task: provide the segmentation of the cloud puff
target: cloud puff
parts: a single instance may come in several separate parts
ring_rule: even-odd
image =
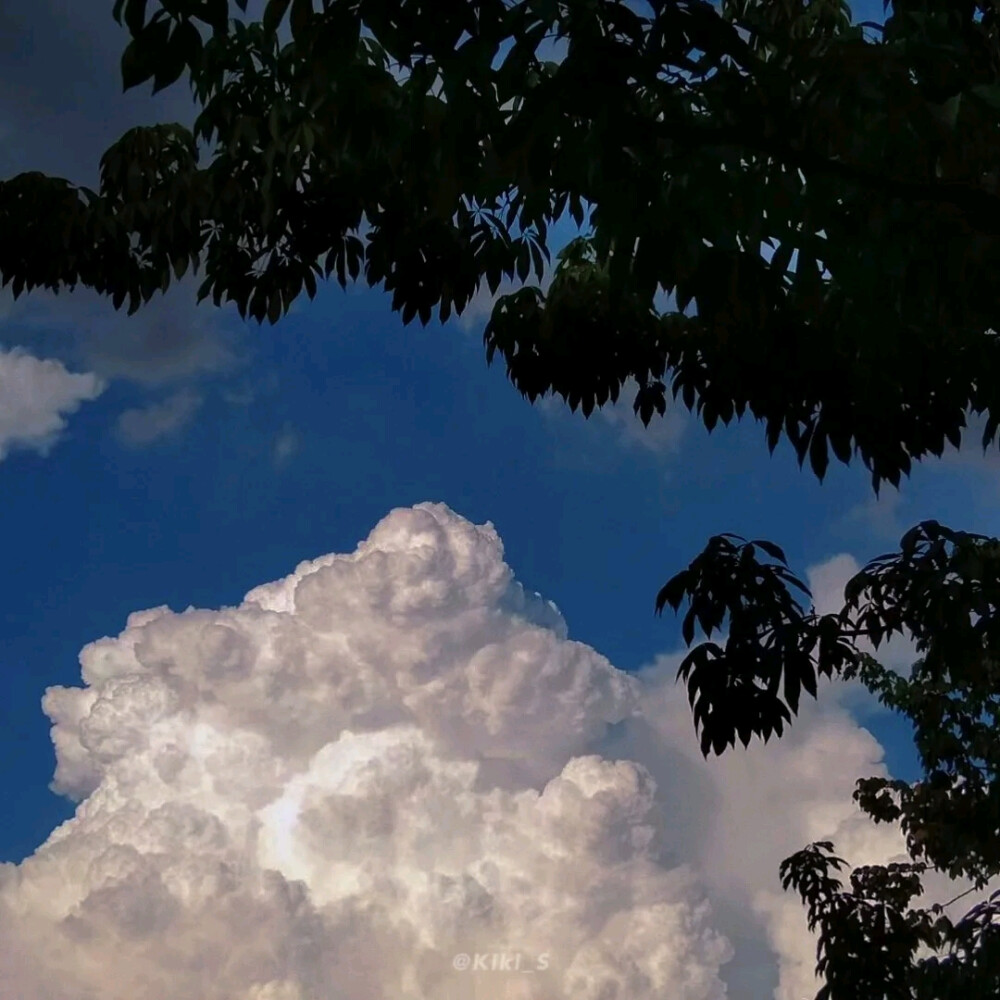
[[[516,292],[523,284],[504,278],[500,283],[495,293],[490,290],[488,284],[484,281],[470,299],[462,313],[455,320],[463,331],[468,332],[474,331],[480,332],[490,318],[497,301],[504,296]],[[540,287],[545,290],[551,282],[552,273],[548,271]]]
[[[273,468],[280,469],[287,465],[301,447],[301,438],[294,426],[286,422],[273,440],[271,448],[271,457]]]
[[[153,387],[231,370],[238,362],[237,337],[225,320],[235,311],[230,305],[219,309],[196,302],[195,284],[187,277],[143,305],[138,312],[130,316],[125,308],[116,311],[110,300],[82,287],[56,294],[40,289],[0,306],[0,316],[20,341],[77,361],[106,379],[125,379]]]
[[[844,529],[858,524],[874,539],[890,539],[894,542],[900,538],[905,529],[900,519],[901,508],[903,500],[901,492],[897,489],[893,491],[884,491],[877,497],[872,496],[850,508],[837,524]]]
[[[223,311],[196,302],[191,281],[182,281],[163,294],[155,297],[131,317],[125,310],[114,311],[109,300],[93,297],[79,318],[74,317],[74,324],[83,331],[81,349],[92,368],[108,377],[124,378],[147,384],[157,384],[225,370],[233,366],[236,360],[232,339],[222,325]]]
[[[58,754],[54,788],[80,801],[76,815],[21,865],[0,866],[0,973],[20,1000],[166,1000],[190,996],[205,1000],[435,1000],[578,997],[584,1000],[718,1000],[766,995],[740,989],[756,975],[789,1000],[809,981],[814,949],[800,905],[777,889],[777,864],[810,839],[836,833],[861,860],[881,860],[899,851],[898,836],[871,828],[849,802],[854,777],[879,771],[880,747],[837,706],[797,726],[787,741],[706,764],[698,754],[683,690],[672,683],[675,661],[664,659],[638,675],[625,674],[588,646],[570,640],[558,609],[516,583],[492,525],[473,526],[442,505],[424,504],[390,513],[353,552],[304,562],[287,578],[253,589],[239,606],[215,611],[154,609],[131,615],[121,635],[92,643],[81,652],[82,688],[50,688],[44,700]]]
[[[778,871],[781,861],[813,840],[834,839],[837,849],[854,864],[903,860],[904,841],[896,828],[873,826],[854,806],[851,797],[856,777],[885,774],[882,747],[831,698],[829,688],[821,692],[821,703],[804,701],[800,715],[783,737],[765,744],[755,742],[704,762],[693,739],[684,739],[692,725],[684,687],[674,682],[682,654],[663,657],[640,674],[647,692],[644,719],[647,732],[639,730],[615,750],[653,761],[652,774],[667,801],[691,801],[694,810],[664,829],[674,856],[685,860],[701,873],[711,898],[728,903],[729,923],[723,927],[733,936],[746,933],[746,920],[754,919],[775,959],[767,982],[779,1000],[798,1000],[815,995],[815,939],[807,929],[806,912],[797,896],[781,891]],[[743,956],[745,976],[759,975],[759,955],[752,952]],[[655,747],[669,747],[669,754],[656,761]],[[768,995],[758,988],[747,995]]]
[[[859,573],[862,567],[851,554],[841,553],[807,569],[807,579],[817,614],[828,614],[840,612],[845,604],[844,588],[851,578]],[[896,634],[877,649],[867,640],[859,640],[859,649],[871,655],[888,668],[904,676],[909,676],[913,663],[918,656],[912,636],[908,634],[902,635]],[[871,696],[860,682],[851,682],[843,687],[853,693],[863,694],[871,700]]]
[[[654,413],[648,425],[642,423],[638,415],[634,412],[633,405],[638,386],[634,379],[629,378],[622,386],[618,402],[610,402],[594,410],[591,419],[595,422],[611,430],[620,443],[627,447],[644,449],[661,456],[676,454],[681,448],[684,436],[690,423],[690,413],[668,397],[668,404],[665,414]],[[541,398],[537,406],[546,417],[555,420],[580,420],[580,412],[574,414],[561,396],[553,394]]]
[[[94,373],[71,373],[58,361],[49,359],[43,360],[17,349],[6,351],[0,349],[0,461],[16,448],[28,448],[45,455],[66,427],[66,416],[75,412],[82,402],[96,399],[104,389],[103,383]]]
[[[690,420],[690,414],[668,396],[668,406],[664,415],[654,413],[648,425],[643,424],[633,409],[633,402],[639,387],[633,378],[624,383],[618,402],[606,405],[595,411],[595,415],[618,433],[622,441],[628,445],[637,445],[659,454],[672,454],[678,451]]]
[[[180,430],[189,423],[203,402],[202,396],[190,389],[182,389],[163,400],[140,408],[127,409],[120,414],[116,423],[116,431],[120,440],[133,447],[146,445]]]

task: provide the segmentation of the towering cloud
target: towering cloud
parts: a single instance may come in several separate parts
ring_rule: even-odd
[[[779,892],[776,864],[810,839],[835,834],[860,862],[883,860],[901,850],[896,835],[863,822],[849,800],[854,777],[879,772],[880,747],[838,708],[815,712],[786,741],[706,764],[699,756],[682,688],[673,686],[673,662],[665,659],[638,675],[625,674],[588,646],[572,641],[557,609],[515,582],[492,525],[474,526],[441,505],[426,504],[390,513],[354,552],[303,563],[288,578],[253,589],[238,607],[175,613],[163,608],[133,614],[120,636],[96,641],[81,652],[83,687],[50,689],[44,701],[59,758],[54,787],[80,801],[77,813],[23,864],[0,866],[0,983],[18,1000],[393,1000],[653,1000],[706,1000],[759,995],[762,982],[784,1000],[798,1000],[812,981],[813,948],[799,903]]]

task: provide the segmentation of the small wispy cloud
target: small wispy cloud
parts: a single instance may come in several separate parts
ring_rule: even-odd
[[[859,526],[871,537],[878,540],[897,540],[905,530],[900,519],[900,510],[902,503],[902,495],[897,489],[887,489],[882,490],[878,497],[872,496],[850,508],[840,520],[839,527],[850,527]]]
[[[515,283],[505,279],[500,284],[495,293],[491,292],[485,281],[473,296],[457,320],[458,325],[466,332],[478,331],[482,329],[491,316],[494,306],[500,298],[513,292],[522,287],[520,282]]]
[[[244,380],[240,383],[223,388],[221,392],[221,398],[228,404],[238,407],[246,407],[256,402],[263,397],[272,396],[280,389],[280,379],[277,372],[272,371],[260,378]]]
[[[685,409],[669,400],[666,413],[662,416],[654,414],[649,424],[645,426],[633,409],[633,401],[638,387],[634,380],[630,379],[624,383],[618,401],[594,410],[591,420],[613,432],[620,443],[628,447],[638,448],[661,456],[674,454],[679,450],[691,416]],[[538,408],[550,419],[579,418],[579,414],[573,414],[560,396],[550,395],[538,401]]]
[[[178,384],[199,376],[223,373],[235,369],[241,362],[240,337],[232,316],[233,306],[218,308],[196,302],[195,284],[187,278],[171,287],[166,294],[155,296],[131,317],[124,308],[116,311],[109,299],[83,287],[56,295],[42,288],[13,302],[10,297],[0,297],[0,317],[9,328],[17,331],[17,340],[38,350],[52,345],[56,353],[108,380],[121,379],[149,386]]]
[[[272,464],[276,469],[280,469],[287,465],[301,447],[301,438],[297,430],[287,422],[273,440],[271,451]]]
[[[648,425],[644,425],[632,408],[632,401],[638,386],[630,379],[623,388],[622,396],[616,404],[606,405],[596,412],[597,418],[616,431],[622,441],[659,454],[671,454],[676,452],[679,448],[690,418],[688,411],[668,400],[668,407],[665,415],[654,414]]]
[[[141,447],[178,432],[188,425],[203,403],[203,396],[186,387],[163,400],[144,407],[128,409],[119,415],[116,425],[117,436],[125,444],[132,447]]]

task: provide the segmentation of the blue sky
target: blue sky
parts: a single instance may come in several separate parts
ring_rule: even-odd
[[[759,426],[749,422],[709,433],[681,412],[645,431],[627,407],[586,420],[557,403],[530,406],[508,383],[501,366],[486,367],[481,335],[484,318],[403,328],[381,292],[327,286],[273,329],[240,322],[233,309],[192,308],[182,289],[128,322],[84,297],[23,300],[0,321],[0,347],[61,359],[73,372],[96,371],[107,387],[94,401],[84,401],[47,453],[18,448],[0,461],[0,543],[7,582],[0,608],[0,777],[7,807],[0,835],[0,860],[21,861],[74,809],[48,788],[56,764],[41,700],[46,687],[79,684],[78,652],[88,641],[119,634],[130,612],[158,606],[214,608],[237,604],[251,587],[289,574],[300,560],[353,549],[392,508],[439,500],[474,523],[493,521],[520,582],[558,604],[574,637],[632,671],[679,647],[677,623],[652,613],[657,588],[701,550],[710,535],[726,531],[778,541],[799,573],[846,552],[860,563],[894,547],[902,530],[927,517],[967,530],[999,533],[1000,462],[972,450],[920,466],[898,493],[888,486],[876,505],[864,469],[834,466],[822,486],[799,468],[784,442],[770,458]],[[0,155],[6,173],[32,165],[69,172],[74,163],[86,163],[145,106],[134,94],[115,104],[113,73],[95,55],[113,51],[118,36],[101,27],[43,35],[42,24],[73,25],[71,7],[49,0],[6,13],[32,46],[0,53],[19,96],[0,103],[0,133],[14,136]],[[887,715],[864,716],[896,774],[912,775],[913,760],[905,727]],[[40,62],[67,67],[57,83],[37,69]],[[157,105],[165,114],[180,107],[168,96]],[[53,137],[68,134],[73,157]],[[75,71],[85,83],[74,88],[66,81]],[[156,350],[136,352],[134,341]]]
[[[995,532],[999,466],[978,457],[928,464],[876,507],[863,469],[834,466],[823,486],[798,468],[785,443],[769,458],[760,427],[748,422],[709,434],[693,420],[686,420],[675,446],[644,430],[625,408],[613,423],[599,415],[588,421],[556,405],[531,407],[507,382],[500,364],[487,369],[481,339],[482,320],[403,327],[381,292],[330,285],[274,328],[242,323],[232,310],[204,306],[202,338],[230,357],[149,377],[113,380],[98,401],[85,403],[48,456],[18,450],[0,463],[0,533],[10,585],[0,613],[0,774],[12,808],[0,836],[0,858],[20,860],[71,807],[47,790],[54,762],[40,700],[45,687],[78,679],[77,652],[88,640],[119,632],[129,611],[165,604],[175,609],[236,603],[251,586],[289,572],[300,559],[351,549],[390,508],[439,499],[473,521],[494,521],[520,579],[559,604],[575,637],[593,645],[622,668],[634,669],[679,642],[675,622],[652,615],[655,591],[721,530],[778,541],[798,571],[844,551],[863,561],[892,547],[902,530],[926,516],[973,531]],[[204,399],[196,414],[175,430],[143,446],[126,445],[114,429],[121,412],[174,397],[183,387]],[[75,307],[67,296],[58,316],[20,318],[16,308],[0,330],[2,346],[65,346]],[[35,103],[57,124],[80,116],[78,103],[36,87]],[[896,728],[880,720],[892,754],[907,758]],[[138,114],[142,104],[127,94],[123,116]],[[98,331],[112,311],[92,307]],[[72,361],[87,360],[73,345],[62,352]]]
[[[596,647],[622,668],[636,668],[679,642],[675,621],[652,614],[656,589],[700,551],[710,534],[726,531],[778,541],[798,571],[844,551],[862,561],[893,548],[902,530],[928,516],[968,530],[995,532],[998,466],[985,459],[929,463],[875,507],[864,469],[835,466],[822,486],[799,468],[786,444],[768,457],[761,427],[748,423],[708,433],[691,418],[675,448],[646,446],[641,424],[625,411],[619,423],[529,404],[508,384],[501,366],[486,367],[479,331],[457,324],[401,327],[380,292],[327,288],[273,330],[239,329],[246,347],[233,371],[196,380],[206,402],[188,424],[143,447],[126,446],[114,432],[119,414],[151,390],[113,382],[101,398],[83,405],[48,456],[19,450],[0,463],[2,544],[10,583],[0,619],[3,655],[0,766],[12,807],[0,838],[1,855],[14,861],[37,844],[69,807],[47,790],[53,766],[47,723],[38,705],[44,687],[78,680],[77,652],[87,641],[119,632],[129,611],[161,605],[212,607],[235,603],[254,585],[289,573],[299,560],[351,548],[393,507],[438,499],[475,522],[494,521],[520,580],[558,603],[575,637]],[[19,326],[11,321],[4,332],[7,345],[18,344]],[[283,461],[274,452],[282,437],[294,443]]]

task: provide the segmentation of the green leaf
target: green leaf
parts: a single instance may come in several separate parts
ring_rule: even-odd
[[[121,58],[120,68],[124,92],[144,82],[152,76],[153,70],[142,60],[141,47],[134,39],[126,47]]]
[[[783,550],[777,545],[767,540],[756,539],[751,542],[751,545],[759,547],[772,558],[777,560],[786,565],[787,565],[787,559]]]
[[[175,30],[172,43],[177,49],[186,66],[195,66],[200,58],[203,47],[203,42],[200,33],[192,21],[184,19]]]
[[[788,269],[795,247],[791,240],[783,240],[773,254],[769,265],[772,271],[781,276],[785,275]]]
[[[312,0],[291,0],[291,9],[290,24],[293,40],[297,43],[302,43],[311,26],[313,18],[313,7]]]
[[[1000,110],[1000,83],[991,83],[977,85],[971,88],[970,93],[992,109],[996,110]]]
[[[272,325],[276,324],[281,317],[282,313],[282,298],[279,290],[275,289],[270,295],[268,299],[267,310],[267,318]]]
[[[268,0],[262,18],[262,23],[265,30],[269,32],[276,32],[288,11],[291,0]]]
[[[828,467],[829,460],[826,436],[823,432],[817,429],[813,433],[810,441],[809,450],[810,463],[818,479],[822,482]]]
[[[124,12],[124,22],[130,33],[134,36],[141,31],[145,23],[147,0],[126,0]],[[114,15],[116,20],[121,23],[120,14],[123,0],[116,0]]]

